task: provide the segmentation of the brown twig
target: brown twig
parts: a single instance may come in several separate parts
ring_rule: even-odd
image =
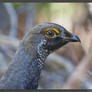
[[[86,73],[88,69],[87,69],[90,64],[92,60],[92,56],[89,52],[89,54],[85,56],[84,57],[81,62],[78,66],[74,72],[75,73],[71,73],[73,74],[71,75],[63,86],[64,89],[71,89],[78,88],[81,86],[79,84],[83,78]]]

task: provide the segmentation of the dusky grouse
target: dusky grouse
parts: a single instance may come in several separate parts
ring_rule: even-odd
[[[69,42],[80,42],[80,39],[75,35],[74,35],[66,30],[65,28],[57,24],[53,23],[42,23],[34,27],[28,32],[26,34],[23,39],[20,43],[20,45],[13,59],[10,64],[9,68],[8,69],[2,78],[1,77],[0,84],[0,89],[36,89],[38,87],[38,83],[40,76],[41,71],[43,67],[45,60],[49,54],[56,50],[64,45]]]

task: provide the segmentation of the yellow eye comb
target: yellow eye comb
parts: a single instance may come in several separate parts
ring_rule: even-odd
[[[52,30],[56,32],[56,34],[60,34],[60,31],[55,28],[51,27],[46,29],[47,30]]]

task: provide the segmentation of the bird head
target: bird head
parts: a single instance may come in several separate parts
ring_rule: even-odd
[[[49,23],[45,22],[47,23],[42,23],[36,26],[29,32],[28,33],[26,36],[26,39],[28,37],[30,39],[34,39],[34,42],[36,45],[37,46],[41,45],[39,46],[49,51],[53,51],[61,47],[67,43],[70,42],[80,42],[80,41],[79,37],[69,32],[63,27],[57,24],[53,23]],[[32,37],[29,35],[32,34]]]

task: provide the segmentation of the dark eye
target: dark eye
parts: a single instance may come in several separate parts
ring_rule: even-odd
[[[55,36],[55,32],[53,30],[49,30],[46,32],[46,36],[50,37],[54,37]]]

